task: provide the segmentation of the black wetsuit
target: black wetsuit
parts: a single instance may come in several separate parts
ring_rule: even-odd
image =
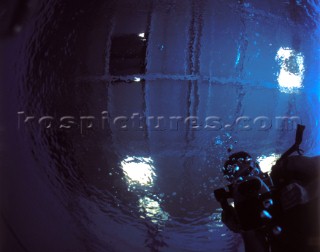
[[[275,221],[282,228],[282,232],[277,236],[270,236],[269,240],[272,252],[320,252],[319,240],[320,234],[319,229],[319,186],[320,156],[315,157],[295,156],[291,156],[283,160],[282,164],[275,165],[272,169],[271,176],[275,186],[280,192],[283,188],[292,183],[297,183],[310,191],[311,195],[310,196],[311,200],[305,204],[298,205],[281,213]]]

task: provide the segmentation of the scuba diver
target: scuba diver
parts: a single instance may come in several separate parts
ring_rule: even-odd
[[[298,125],[295,144],[289,150],[284,153],[272,168],[270,174],[263,173],[258,165],[247,152],[238,152],[231,155],[225,163],[222,170],[226,178],[230,183],[226,188],[222,188],[215,190],[215,196],[222,206],[222,222],[232,231],[241,234],[243,239],[246,252],[258,252],[262,251],[283,252],[290,252],[301,251],[308,252],[319,251],[320,247],[319,234],[319,188],[320,156],[312,157],[302,156],[299,146],[302,140],[302,134],[304,126]],[[290,155],[296,151],[300,154],[298,155]],[[231,199],[234,204],[229,204]]]

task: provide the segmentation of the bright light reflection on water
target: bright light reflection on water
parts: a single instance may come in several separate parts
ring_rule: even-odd
[[[169,220],[169,214],[161,209],[159,202],[155,200],[148,197],[144,197],[139,199],[139,204],[140,212],[144,213],[144,215],[141,215],[141,218],[145,218],[145,216],[149,218],[153,223],[164,224],[165,221]]]
[[[156,175],[154,171],[153,160],[149,157],[139,157],[131,156],[133,157],[128,157],[124,159],[121,163],[121,166],[125,174],[125,177],[129,186],[129,188],[134,185],[149,186],[153,186],[154,182],[154,179]]]

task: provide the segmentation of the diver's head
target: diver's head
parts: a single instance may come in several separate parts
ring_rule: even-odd
[[[228,160],[225,162],[222,170],[224,174],[226,179],[230,182],[233,182],[238,180],[242,180],[249,176],[259,176],[261,172],[259,165],[257,164],[247,152],[242,151],[233,154],[229,156]]]

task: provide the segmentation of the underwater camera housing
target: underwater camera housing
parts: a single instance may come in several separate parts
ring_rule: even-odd
[[[268,226],[272,226],[275,215],[277,215],[277,197],[275,197],[276,193],[272,191],[273,185],[271,178],[267,173],[262,173],[259,177],[257,176],[250,177],[243,181],[230,184],[223,188],[215,189],[214,194],[216,199],[221,205],[223,209],[230,207],[229,201],[233,201],[235,210],[240,227],[240,230],[245,231],[260,229]]]
[[[234,207],[240,227],[240,230],[247,231],[263,228],[267,229],[271,227],[274,234],[281,232],[281,227],[276,226],[276,222],[283,213],[280,202],[280,192],[276,185],[274,187],[271,177],[266,173],[256,174],[252,176],[250,172],[245,174],[246,175],[244,180],[238,180],[230,184],[225,187],[214,190],[214,194],[216,199],[221,205],[223,209],[227,209],[231,207],[229,203],[231,199],[234,203]],[[296,130],[295,142],[277,161],[277,163],[283,161],[294,152],[298,152],[299,156],[304,152],[299,148],[303,138],[303,133],[305,129],[305,125],[298,124]],[[234,175],[230,172],[238,171],[234,165],[231,171],[225,163],[226,168],[224,172]],[[241,156],[251,159],[251,158],[246,152],[240,152]],[[254,167],[259,164],[250,163],[250,169],[255,170]],[[234,158],[226,162],[232,165]],[[239,157],[237,161],[241,161]]]

